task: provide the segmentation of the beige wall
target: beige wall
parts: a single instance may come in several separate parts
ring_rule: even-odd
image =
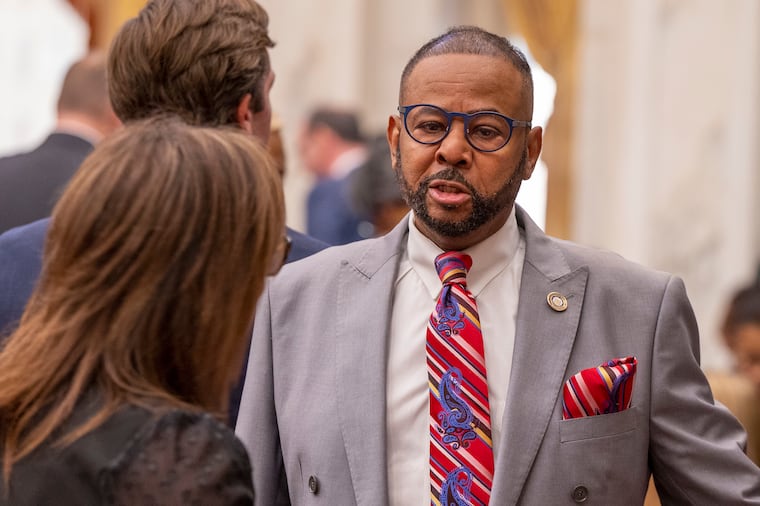
[[[612,249],[638,262],[683,276],[697,314],[702,334],[703,365],[707,368],[725,368],[731,364],[717,333],[727,296],[738,284],[750,279],[758,259],[760,223],[758,203],[760,161],[757,145],[760,111],[760,4],[754,0],[627,1],[585,0],[581,30],[583,35],[578,100],[575,218],[573,238],[577,241]]]

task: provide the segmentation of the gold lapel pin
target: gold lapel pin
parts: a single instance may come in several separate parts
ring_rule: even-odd
[[[558,312],[564,312],[568,307],[568,303],[566,297],[561,294],[557,292],[550,292],[547,296],[546,300],[549,306],[554,310]]]

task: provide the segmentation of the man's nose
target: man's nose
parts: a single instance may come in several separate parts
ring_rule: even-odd
[[[436,153],[436,160],[439,164],[453,166],[460,168],[467,168],[472,164],[473,148],[466,139],[464,122],[460,118],[455,118],[452,122],[448,134],[441,142]]]

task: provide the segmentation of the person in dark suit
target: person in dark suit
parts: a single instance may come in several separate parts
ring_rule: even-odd
[[[50,219],[43,219],[24,226],[12,229],[0,235],[0,341],[15,328],[23,312],[25,306],[40,274],[43,248],[46,234]]]
[[[223,28],[222,20],[214,17],[200,25],[176,0],[154,0],[134,19],[126,23],[113,43],[108,57],[109,95],[117,116],[125,123],[163,113],[174,113],[190,123],[218,127],[237,127],[266,143],[269,137],[271,117],[269,94],[274,78],[267,49],[274,46],[266,31],[267,13],[251,0],[252,10],[250,28],[233,33]],[[49,218],[0,234],[0,335],[7,334],[15,328],[40,270],[40,259]],[[288,228],[291,245],[287,260],[294,261],[322,249],[328,245]],[[165,19],[157,19],[154,14],[158,6],[174,5]],[[183,32],[182,38],[174,35]]]
[[[344,244],[371,236],[372,231],[368,216],[364,216],[353,204],[352,191],[356,169],[366,162],[368,155],[368,150],[355,113],[328,107],[319,107],[311,113],[299,140],[300,156],[305,168],[317,178],[307,197],[307,234],[332,245]]]
[[[31,151],[0,158],[0,233],[13,227],[34,221],[49,215],[63,188],[96,142],[119,127],[120,122],[113,112],[108,98],[106,76],[106,60],[102,53],[94,52],[73,64],[66,73],[57,103],[57,117],[55,129],[41,144]]]
[[[288,228],[288,235],[291,240],[291,247],[287,258],[287,262],[299,260],[329,246],[326,242],[317,239],[312,236]],[[267,144],[268,151],[274,162],[280,176],[284,178],[287,171],[287,161],[284,146],[284,141],[282,131],[282,122],[274,113],[272,116],[269,140]]]

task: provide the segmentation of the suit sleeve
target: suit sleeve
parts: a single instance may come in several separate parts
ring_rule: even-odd
[[[251,460],[253,472],[254,504],[258,506],[280,505],[285,506],[290,505],[282,457],[274,399],[274,389],[271,321],[269,294],[268,287],[260,299],[255,317],[247,370],[235,432],[246,448]]]
[[[760,471],[745,455],[746,434],[741,426],[725,407],[715,403],[699,362],[699,341],[697,324],[682,281],[671,276],[663,297],[655,335],[651,375],[650,464],[657,489],[663,504],[736,504],[737,498],[753,498],[744,504],[760,504]]]
[[[0,235],[0,340],[15,329],[23,313],[26,304],[34,288],[40,273],[42,251],[46,229],[39,221],[37,223],[8,231]]]

